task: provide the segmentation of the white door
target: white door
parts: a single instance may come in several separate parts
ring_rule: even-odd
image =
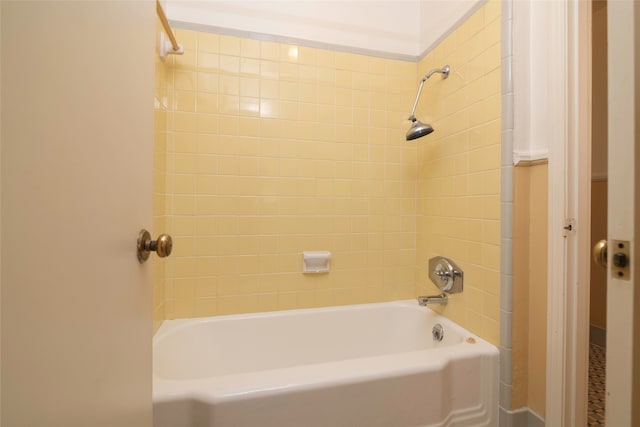
[[[6,427],[56,426],[73,427],[143,427],[151,425],[151,338],[152,332],[150,266],[137,263],[135,245],[139,228],[151,228],[154,57],[155,41],[155,3],[150,1],[89,1],[5,2],[1,2],[1,114],[2,326],[2,425]]]
[[[638,200],[633,200],[639,196],[640,185],[638,178],[640,167],[637,163],[640,152],[637,143],[640,134],[635,124],[640,124],[638,107],[640,84],[640,70],[637,65],[640,43],[638,36],[640,4],[627,0],[608,2],[608,81],[609,89],[608,178],[608,232],[607,327],[606,408],[605,413],[607,426],[626,426],[639,425],[640,419],[632,419],[633,408],[638,411],[638,396],[632,392],[638,392],[638,384],[634,384],[634,377],[639,375],[640,363],[634,364],[633,345],[639,345],[637,325],[634,329],[634,305],[636,316],[640,318],[640,307],[634,301],[638,296],[636,273],[639,266],[635,237],[639,231]],[[613,257],[626,250],[630,250],[631,258],[629,271],[619,270],[613,263]]]

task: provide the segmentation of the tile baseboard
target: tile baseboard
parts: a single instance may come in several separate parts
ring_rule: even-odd
[[[499,427],[545,427],[544,419],[529,408],[526,407],[515,410],[506,410],[500,407],[499,422]]]

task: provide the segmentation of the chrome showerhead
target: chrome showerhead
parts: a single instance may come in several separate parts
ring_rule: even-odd
[[[411,128],[407,131],[406,138],[407,141],[413,140],[432,133],[434,130],[431,125],[424,124],[417,120],[414,114],[425,82],[428,79],[435,73],[440,73],[445,80],[449,75],[450,71],[450,66],[446,65],[441,69],[431,69],[421,80],[415,100],[409,118],[412,122]]]
[[[418,120],[414,117],[412,119],[412,124],[411,128],[407,131],[406,136],[407,141],[413,140],[429,134],[433,132],[434,130],[431,125],[424,124]]]

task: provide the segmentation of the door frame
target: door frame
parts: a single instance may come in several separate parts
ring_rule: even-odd
[[[638,205],[638,162],[637,140],[639,135],[637,123],[640,99],[638,94],[639,80],[637,74],[640,69],[638,62],[640,43],[636,29],[640,19],[640,8],[636,2],[626,1],[609,2],[607,13],[608,22],[616,25],[608,25],[608,101],[609,105],[608,148],[608,218],[609,266],[607,276],[607,358],[606,389],[608,398],[605,407],[606,422],[611,425],[637,425],[638,410],[634,404],[638,399],[639,370],[634,368],[639,360],[638,347],[638,327],[637,299],[640,295],[634,288],[638,264],[637,249],[638,219],[634,210]],[[614,275],[613,252],[617,251],[613,246],[613,239],[630,241],[631,253],[630,278],[621,279]],[[637,175],[629,176],[629,172]]]
[[[588,399],[588,346],[590,234],[591,162],[591,3],[573,0],[557,5],[560,27],[555,30],[564,42],[553,48],[552,59],[558,60],[559,78],[562,82],[562,93],[555,95],[562,100],[562,117],[556,125],[549,148],[549,210],[547,308],[548,312],[547,339],[546,425],[586,426]]]

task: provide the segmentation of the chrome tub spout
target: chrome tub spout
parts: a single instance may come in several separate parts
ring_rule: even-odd
[[[447,294],[443,293],[442,294],[435,296],[419,296],[418,298],[418,302],[420,306],[426,306],[432,304],[438,304],[443,306],[447,305],[448,299],[448,298]]]

